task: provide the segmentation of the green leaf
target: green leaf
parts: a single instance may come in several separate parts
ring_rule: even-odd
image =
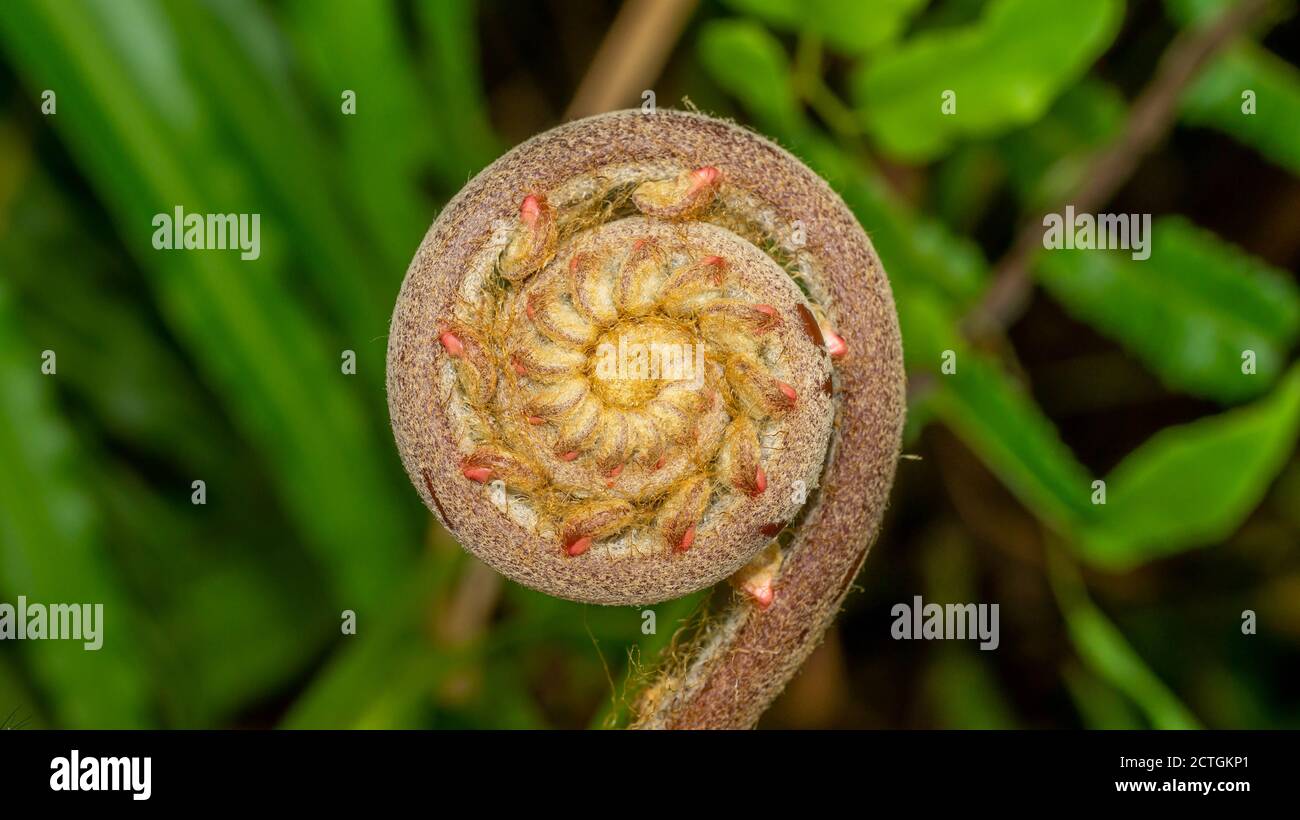
[[[972,351],[957,349],[956,373],[936,376],[939,391],[932,401],[938,418],[959,436],[1030,510],[1064,536],[1089,514],[1090,476],[1060,439],[1049,419],[1040,410],[1029,395],[1002,372],[997,364]]]
[[[994,145],[985,142],[961,144],[933,169],[930,184],[925,199],[927,206],[950,228],[967,235],[975,233],[992,208],[999,208],[1006,185],[1007,170]]]
[[[32,690],[30,682],[20,672],[17,662],[18,658],[0,655],[0,731],[16,730],[25,728],[35,730],[52,728],[50,722],[40,710],[39,699]]]
[[[992,0],[980,22],[969,26],[926,32],[878,56],[858,70],[853,81],[856,103],[865,126],[889,154],[906,161],[921,162],[938,158],[962,137],[993,135],[1040,118],[1063,89],[1079,78],[1112,41],[1124,16],[1120,0],[1078,0],[1069,4],[1044,3],[1039,0]],[[945,114],[941,106],[946,91],[955,93],[955,114]]]
[[[304,308],[300,297],[285,282],[283,239],[266,230],[263,259],[244,264],[230,251],[160,252],[150,245],[152,216],[181,204],[190,213],[258,212],[259,208],[230,146],[207,123],[200,96],[187,96],[189,112],[160,106],[136,93],[130,56],[85,14],[63,3],[14,4],[0,19],[0,39],[22,75],[36,88],[59,87],[60,111],[52,121],[115,218],[124,245],[142,264],[164,318],[197,360],[238,423],[273,466],[280,495],[329,574],[335,591],[356,609],[379,600],[407,564],[413,545],[413,506],[388,443],[381,444],[362,389],[339,373],[339,350]]]
[[[454,158],[443,144],[434,149],[442,134],[454,128],[452,119],[443,127],[436,126],[417,80],[414,63],[405,50],[395,5],[388,3],[294,2],[286,6],[289,30],[327,122],[335,125],[342,147],[340,169],[355,205],[383,253],[384,267],[393,271],[403,271],[428,224],[432,208],[418,187],[426,166],[438,158]],[[355,114],[342,112],[344,91],[355,94]],[[463,184],[468,169],[456,168],[456,184]]]
[[[1254,148],[1266,157],[1294,174],[1300,174],[1300,139],[1295,138],[1300,131],[1300,70],[1256,44],[1243,42],[1217,58],[1187,90],[1182,98],[1182,118],[1188,123],[1217,129]],[[1243,111],[1246,90],[1254,93],[1255,113],[1248,114]]]
[[[796,134],[803,128],[802,115],[794,95],[788,58],[779,41],[763,27],[750,21],[720,20],[706,24],[700,34],[698,46],[701,62],[723,89],[741,101],[755,117],[780,134]]]
[[[984,653],[959,645],[949,645],[938,648],[926,669],[922,686],[937,720],[937,728],[965,730],[984,729],[1013,729],[1018,727],[1014,709],[1000,683],[991,663],[983,661]]]
[[[1129,643],[1122,633],[1090,599],[1077,570],[1058,548],[1048,551],[1049,578],[1068,627],[1070,636],[1081,659],[1089,669],[1130,698],[1142,711],[1154,729],[1200,729],[1200,723],[1149,667]]]
[[[1062,679],[1079,713],[1084,729],[1143,729],[1140,718],[1129,701],[1100,678],[1073,660],[1062,667]]]
[[[982,293],[988,278],[988,265],[976,243],[949,230],[943,223],[915,212],[897,199],[880,176],[856,163],[832,142],[815,135],[808,135],[794,147],[811,167],[830,182],[866,230],[883,263],[893,285],[900,289],[926,290],[939,297],[949,309],[959,310],[971,304]]]
[[[951,233],[942,223],[915,213],[894,199],[879,176],[865,169],[834,143],[813,130],[799,107],[791,85],[789,62],[780,44],[769,32],[752,22],[728,20],[706,24],[699,43],[701,61],[719,85],[742,102],[763,129],[785,143],[836,188],[868,232],[892,282],[933,290],[958,305],[968,305],[982,292],[987,276],[987,265],[976,243]]]
[[[134,274],[94,239],[94,233],[71,221],[77,212],[68,198],[61,195],[43,173],[34,173],[14,200],[14,221],[0,246],[0,265],[12,278],[13,297],[23,305],[20,319],[28,338],[58,352],[63,365],[60,384],[88,406],[106,434],[152,455],[212,477],[227,464],[230,454],[228,439],[233,435],[187,366],[150,322],[144,306],[121,296],[121,284]]]
[[[726,0],[727,4],[738,12],[756,17],[777,28],[811,33],[822,37],[837,50],[851,54],[861,54],[895,40],[912,17],[926,4],[927,0],[874,0],[870,3],[859,0]]]
[[[1008,170],[1010,179],[1027,211],[1037,211],[1054,206],[1076,189],[1092,155],[1116,137],[1122,128],[1126,114],[1126,104],[1119,90],[1101,81],[1088,77],[1073,86],[1060,97],[1043,117],[1025,128],[1007,135],[998,145],[1000,155]]]
[[[905,279],[894,284],[893,289],[902,334],[907,370],[938,375],[944,350],[962,351],[965,347],[958,331],[959,320],[942,297],[929,288],[913,286]]]
[[[207,507],[192,506],[186,492],[148,486],[125,464],[113,464],[101,469],[93,481],[105,513],[105,538],[111,541],[117,563],[149,613],[150,656],[156,658],[151,671],[156,690],[168,693],[162,705],[168,728],[209,727],[280,691],[313,663],[329,635],[338,636],[337,607],[333,607],[325,584],[289,531],[277,525],[275,512],[213,498]],[[243,528],[230,526],[242,514],[250,519]]]
[[[1154,729],[1189,729],[1200,728],[1199,722],[1153,673],[1116,627],[1094,606],[1080,604],[1067,612],[1070,636],[1082,658],[1087,665],[1135,701],[1143,711]]]
[[[1134,353],[1170,387],[1228,403],[1253,397],[1267,390],[1283,370],[1290,349],[1300,332],[1300,291],[1284,275],[1179,217],[1158,219],[1151,228],[1149,260],[1133,260],[1130,252],[1076,251],[1057,250],[1038,254],[1036,269],[1040,281],[1072,314],[1112,337]],[[1243,375],[1243,350],[1256,353],[1256,375]]]
[[[937,295],[956,312],[973,303],[983,290],[988,279],[988,265],[978,245],[969,239],[954,233],[937,220],[914,212],[894,199],[881,180],[855,169],[848,178],[840,181],[839,191],[868,233],[892,282],[929,290]]]
[[[1166,11],[1173,20],[1184,26],[1206,27],[1211,24],[1238,4],[1239,0],[1165,0]],[[1262,30],[1271,27],[1274,23],[1285,19],[1294,14],[1296,6],[1295,0],[1276,0],[1265,12],[1264,19],[1257,24],[1257,29]]]
[[[1293,454],[1300,429],[1300,366],[1295,366],[1272,394],[1250,406],[1184,425],[1164,429],[1126,457],[1107,478],[1107,504],[1097,506],[1094,523],[1082,532],[1082,555],[1091,562],[1120,569],[1172,553],[1221,541],[1235,531],[1262,499],[1269,485]]]
[[[110,44],[116,55],[144,44],[167,51],[172,59],[152,69],[173,74],[188,107],[210,122],[202,131],[181,127],[172,134],[175,145],[211,154],[213,164],[231,163],[212,191],[214,198],[231,199],[246,191],[251,210],[263,213],[264,249],[275,236],[267,222],[280,220],[296,239],[291,251],[302,258],[307,275],[331,309],[334,320],[345,329],[349,343],[342,346],[358,350],[358,376],[374,385],[382,384],[380,360],[364,344],[385,332],[392,309],[377,281],[396,289],[411,251],[392,258],[375,269],[372,250],[356,238],[347,215],[336,200],[330,171],[336,160],[325,150],[299,101],[300,96],[288,83],[289,69],[283,56],[267,59],[257,50],[264,42],[276,42],[264,13],[250,4],[240,4],[241,14],[222,14],[231,4],[172,3],[165,6],[167,14],[155,44],[135,30],[128,41]],[[146,97],[141,102],[165,113],[166,100]],[[136,70],[132,87],[146,86]],[[410,242],[417,242],[422,228],[414,227]],[[101,12],[110,17],[116,5]],[[226,213],[234,208],[213,208]]]
[[[440,544],[422,557],[403,581],[390,590],[383,606],[368,613],[357,613],[357,635],[347,637],[332,658],[290,710],[281,724],[284,728],[373,728],[391,725],[393,710],[410,702],[413,690],[426,696],[465,658],[438,652],[429,634],[430,602],[439,596],[450,595],[455,570],[462,562],[463,553],[455,546],[445,543],[451,538],[440,530]],[[469,647],[464,652],[480,653],[481,647]]]
[[[1165,7],[1170,16],[1183,25],[1207,25],[1234,5],[1237,0],[1165,0]]]
[[[477,49],[476,0],[419,0],[414,9],[423,34],[426,59],[425,72],[431,92],[427,97],[439,101],[437,109],[437,126],[432,137],[435,168],[451,192],[459,191],[468,176],[490,163],[502,150],[491,125],[480,72],[480,56]]]
[[[58,415],[49,391],[57,374],[42,375],[42,351],[18,334],[15,305],[4,280],[0,280],[0,409],[0,557],[0,601],[16,608],[22,595],[29,605],[102,605],[98,626],[101,648],[90,651],[78,640],[38,640],[24,642],[24,651],[60,725],[69,728],[130,728],[151,723],[145,667],[139,656],[138,619],[121,588],[101,543],[97,510],[79,482],[83,470],[72,433]]]
[[[249,469],[256,461],[166,338],[147,316],[147,305],[121,296],[122,282],[143,288],[138,276],[96,241],[96,232],[71,221],[78,211],[37,171],[14,201],[14,221],[0,246],[0,267],[11,273],[24,327],[35,348],[57,350],[59,367],[56,383],[87,410],[109,442],[105,450],[148,454],[150,466],[165,466],[164,476],[149,487],[127,465],[105,464],[102,454],[80,468],[79,482],[103,512],[102,541],[138,608],[151,616],[141,630],[156,691],[166,691],[159,717],[167,727],[209,726],[277,692],[319,652],[322,622],[334,608],[292,530],[283,527],[261,471]],[[189,504],[189,480],[177,476],[202,475],[210,486],[222,488],[205,508]],[[86,435],[83,453],[95,447]]]

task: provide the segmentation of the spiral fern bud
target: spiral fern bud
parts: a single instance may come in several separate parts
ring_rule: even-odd
[[[903,414],[902,351],[888,283],[866,235],[830,188],[792,156],[764,139],[731,124],[692,113],[627,111],[569,123],[527,141],[478,174],[449,204],[431,228],[408,270],[393,316],[387,382],[394,433],[406,469],[431,510],[468,551],[522,584],[568,599],[605,604],[644,604],[677,597],[730,578],[750,603],[741,613],[778,624],[799,606],[805,624],[789,624],[790,656],[775,663],[797,665],[831,616],[878,526],[897,460]]]

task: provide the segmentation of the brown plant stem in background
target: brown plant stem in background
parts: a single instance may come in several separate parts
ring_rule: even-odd
[[[969,313],[964,322],[967,335],[977,341],[995,334],[1015,321],[1027,303],[1032,286],[1029,267],[1042,239],[1043,217],[1073,204],[1076,212],[1091,212],[1105,204],[1131,176],[1141,160],[1164,140],[1173,126],[1182,93],[1212,58],[1270,9],[1273,0],[1244,0],[1225,11],[1212,25],[1183,29],[1162,55],[1155,76],[1134,102],[1124,129],[1111,145],[1097,153],[1083,173],[1076,188],[1053,208],[1024,223],[1011,247],[995,267],[993,282],[978,305]]]
[[[503,584],[503,577],[477,559],[470,557],[459,578],[454,592],[439,615],[435,625],[438,637],[443,644],[452,648],[468,645],[481,636],[496,606]]]
[[[565,121],[614,110],[638,102],[641,94],[657,78],[697,4],[697,0],[628,0],[622,6],[594,58],[564,116]]]

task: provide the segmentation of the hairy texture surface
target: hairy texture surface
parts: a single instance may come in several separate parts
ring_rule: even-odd
[[[388,391],[394,432],[405,467],[426,503],[469,550],[514,580],[565,598],[603,603],[644,603],[682,595],[733,575],[742,594],[714,615],[690,653],[646,690],[638,705],[637,726],[750,726],[815,645],[837,611],[879,525],[897,462],[904,412],[904,379],[897,321],[887,280],[868,239],[837,195],[794,157],[770,142],[730,123],[690,113],[627,111],[567,123],[518,146],[471,181],[433,224],[407,273],[394,315],[389,345]],[[601,344],[620,339],[699,345],[706,362],[703,381],[611,382],[592,370]]]

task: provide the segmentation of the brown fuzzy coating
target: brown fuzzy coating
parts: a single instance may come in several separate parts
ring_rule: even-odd
[[[756,199],[785,225],[801,221],[808,241],[802,251],[815,263],[802,274],[848,349],[835,367],[837,390],[832,397],[820,388],[830,377],[818,358],[806,353],[807,372],[790,375],[800,406],[816,401],[832,401],[838,427],[817,489],[798,520],[775,582],[775,598],[766,610],[738,604],[717,617],[714,634],[638,713],[638,727],[740,727],[752,725],[815,646],[839,608],[877,530],[886,505],[901,442],[905,389],[900,336],[888,281],[869,240],[838,196],[802,163],[775,144],[732,124],[695,113],[621,111],[559,126],[514,149],[472,180],[432,226],[409,269],[395,310],[389,342],[388,393],[394,432],[404,465],[425,501],[453,533],[494,567],[527,585],[581,600],[656,600],[687,592],[705,576],[719,578],[744,566],[753,552],[709,554],[697,545],[673,557],[666,580],[644,562],[629,559],[594,569],[541,542],[508,522],[499,510],[483,503],[482,485],[463,479],[455,434],[441,408],[440,374],[446,354],[438,343],[438,321],[455,313],[462,279],[502,218],[513,216],[523,193],[549,191],[594,169],[629,167],[717,168],[724,185]],[[790,518],[754,510],[754,531]],[[787,494],[774,473],[764,499]],[[801,316],[793,303],[775,305],[781,316]],[[802,346],[814,351],[799,321],[793,322]],[[704,563],[720,562],[720,571],[702,569]]]

